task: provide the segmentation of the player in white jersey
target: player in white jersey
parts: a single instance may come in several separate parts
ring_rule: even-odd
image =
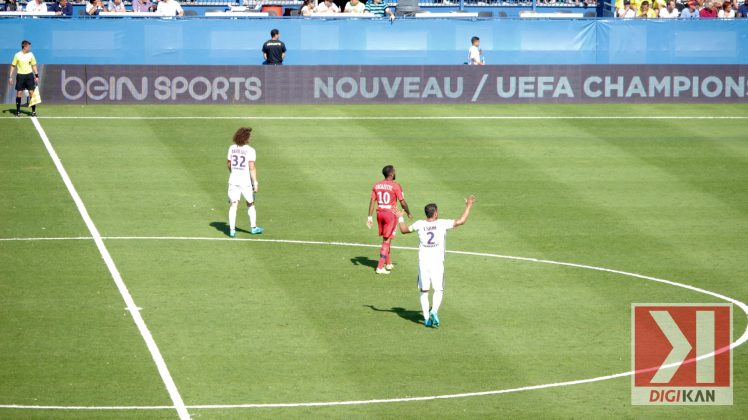
[[[228,184],[228,195],[230,204],[229,217],[230,237],[236,237],[236,220],[238,204],[242,196],[246,199],[251,230],[250,234],[260,234],[265,230],[256,224],[256,210],[254,204],[254,193],[258,192],[259,185],[255,166],[256,152],[249,144],[252,128],[241,127],[237,130],[233,138],[233,144],[229,147],[227,159],[227,166],[230,173]]]
[[[466,205],[462,214],[457,220],[447,219],[439,219],[437,205],[433,203],[427,204],[425,208],[426,220],[419,220],[408,227],[405,223],[402,210],[397,211],[400,230],[403,234],[418,233],[419,241],[419,266],[418,285],[420,292],[420,300],[425,326],[437,328],[440,324],[440,320],[438,316],[438,311],[442,302],[444,286],[444,266],[446,234],[448,230],[464,224],[467,220],[471,208],[475,200],[474,196],[470,195],[465,201]],[[430,288],[434,290],[431,310],[429,310],[429,301],[428,297]]]

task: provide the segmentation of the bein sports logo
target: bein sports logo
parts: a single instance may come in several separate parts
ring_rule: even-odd
[[[733,404],[732,381],[732,353],[730,347],[732,339],[732,306],[728,304],[632,304],[632,377],[631,400],[633,405],[729,405]]]

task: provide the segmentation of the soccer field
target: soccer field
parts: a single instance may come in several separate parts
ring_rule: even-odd
[[[37,128],[30,117],[0,116],[0,418],[176,418],[181,408],[198,418],[311,417],[339,418],[614,417],[745,418],[748,414],[748,344],[734,348],[734,406],[640,407],[631,405],[631,303],[725,303],[714,294],[748,302],[748,133],[748,105],[504,106],[40,106]],[[422,327],[417,286],[417,237],[397,235],[393,243],[394,271],[388,276],[374,275],[380,240],[365,224],[369,195],[385,164],[393,164],[413,213],[421,219],[425,203],[437,202],[441,218],[456,218],[470,192],[478,199],[467,224],[448,234],[445,294],[439,330]],[[249,236],[246,212],[240,207],[237,238],[228,238],[225,155],[237,127],[251,125],[261,188],[257,198],[258,221],[265,234]],[[733,342],[747,330],[746,313],[733,304]],[[50,156],[55,152],[70,179],[67,186]],[[143,323],[137,326],[123,296],[132,296],[131,308]],[[662,283],[667,280],[703,290]],[[70,185],[81,200],[71,199]]]

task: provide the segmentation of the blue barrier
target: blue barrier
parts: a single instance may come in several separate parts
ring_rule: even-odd
[[[251,19],[0,19],[0,56],[9,61],[23,39],[29,39],[40,62],[50,64],[249,65],[261,63],[260,46],[268,39],[270,29],[278,28],[289,50],[286,65],[337,65],[366,64],[415,65],[460,64],[466,61],[470,36],[477,35],[481,38],[488,64],[748,64],[748,20],[672,21],[642,20],[530,20],[512,19],[490,20],[442,20],[400,19],[391,24],[388,20]]]

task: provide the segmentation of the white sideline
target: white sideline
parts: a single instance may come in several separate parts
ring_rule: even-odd
[[[31,119],[61,177],[70,194],[94,241],[132,317],[149,350],[169,394],[180,419],[185,420],[190,418],[189,414],[158,347],[144,321],[111,256],[99,232],[91,218],[83,202],[45,132],[37,119],[33,116]]]
[[[186,409],[228,409],[251,408],[282,408],[338,406],[427,401],[504,394],[584,384],[631,376],[635,372],[630,371],[591,378],[497,390],[429,396],[382,399],[295,403],[233,404],[205,405],[189,405]],[[686,284],[630,272],[588,265],[525,257],[453,250],[446,250],[447,253],[524,261],[586,269],[622,275],[665,284],[686,289],[718,298],[736,305],[748,316],[748,305],[734,298]],[[194,241],[260,242],[363,247],[379,248],[380,245],[357,243],[255,238],[197,237],[155,236],[151,237],[120,236],[116,237],[104,237],[103,240],[159,240]],[[22,405],[0,405],[0,409],[79,410],[150,410],[173,409],[173,406],[44,406]],[[88,237],[71,237],[67,238],[0,238],[0,241],[86,240],[93,239]],[[748,341],[748,326],[742,335],[729,346],[732,350]],[[724,349],[718,349],[713,352],[694,359],[700,360],[712,357]],[[407,250],[417,250],[417,247],[399,246],[392,246],[396,249]],[[675,363],[664,367],[679,365]]]
[[[486,116],[253,116],[246,116],[50,116],[36,117],[41,119],[78,120],[303,120],[307,121],[332,120],[746,120],[748,116],[514,116],[508,115]]]

